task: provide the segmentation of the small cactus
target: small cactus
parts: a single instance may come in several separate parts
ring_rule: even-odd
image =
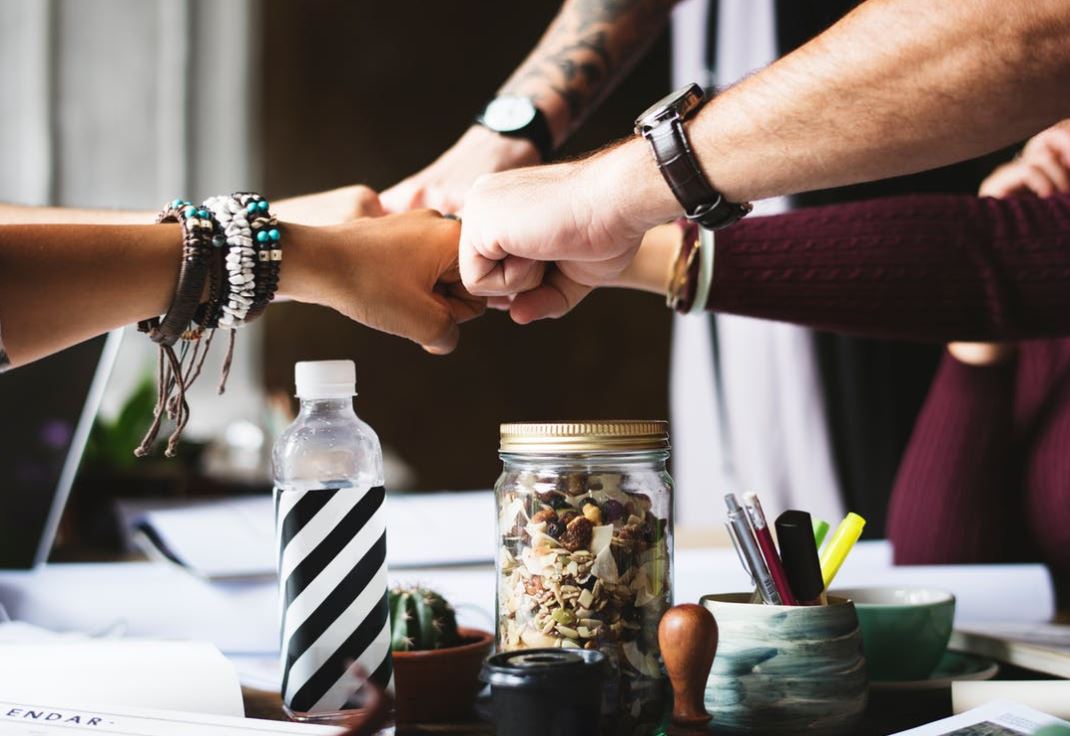
[[[391,651],[398,652],[429,650],[447,648],[460,642],[454,609],[444,598],[434,591],[420,587],[394,586],[389,591],[389,604],[391,619]]]

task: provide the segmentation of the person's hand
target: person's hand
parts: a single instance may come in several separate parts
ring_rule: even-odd
[[[425,169],[409,177],[383,192],[381,198],[386,209],[391,212],[400,212],[415,208],[430,207],[446,213],[458,213],[463,209],[467,192],[475,181],[481,175],[539,163],[539,153],[530,141],[502,136],[479,125],[474,125],[449,149]]]
[[[411,339],[433,354],[444,354],[453,350],[459,339],[458,325],[483,313],[484,300],[468,293],[461,284],[457,262],[457,246],[460,224],[431,210],[357,220],[348,224],[319,228],[286,225],[287,248],[279,292],[294,299],[329,306],[354,320],[381,331]]]
[[[982,196],[1002,197],[1032,193],[1042,198],[1058,193],[1070,192],[1070,121],[1062,121],[1031,138],[1016,159],[998,168],[984,180],[978,193]]]
[[[508,308],[514,321],[524,324],[542,318],[563,316],[596,286],[614,282],[631,261],[647,229],[665,218],[666,201],[669,214],[676,205],[664,182],[656,182],[664,191],[645,192],[642,183],[651,181],[643,166],[654,167],[647,151],[638,149],[643,158],[602,154],[580,161],[522,169],[481,177],[468,195],[461,237],[460,265],[463,281],[471,293],[493,297],[496,306],[503,306],[503,299],[512,298]]]
[[[1016,344],[992,342],[986,343],[975,343],[958,342],[948,344],[947,348],[949,353],[959,362],[967,365],[983,367],[997,365],[1005,362],[1016,356],[1018,349]]]
[[[371,188],[361,185],[351,185],[322,192],[298,196],[274,202],[272,208],[279,220],[313,226],[324,226],[345,223],[361,217],[376,217],[384,214],[384,210],[377,193]]]

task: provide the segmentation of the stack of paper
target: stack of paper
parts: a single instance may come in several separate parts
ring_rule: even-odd
[[[244,712],[239,682],[234,668],[215,647],[205,643],[110,639],[46,640],[22,644],[0,643],[0,692],[5,701],[62,705],[91,705],[95,707],[148,707],[240,717]]]
[[[229,716],[217,716],[153,709],[125,707],[75,707],[50,701],[34,702],[5,699],[0,702],[0,734],[15,736],[62,736],[80,732],[126,736],[253,736],[260,734],[290,734],[294,736],[337,736],[345,731],[341,728],[252,719]]]
[[[1023,623],[1016,621],[987,622],[984,626],[959,625],[953,633],[950,646],[954,648],[985,656],[1032,670],[1064,678],[1070,678],[1070,626],[1040,623]]]
[[[274,506],[269,495],[213,501],[132,512],[128,511],[132,540],[148,554],[180,564],[202,577],[215,580],[273,576],[275,572]],[[486,522],[495,518],[494,496],[492,491],[387,494],[388,564],[391,569],[484,563],[493,562],[495,549],[492,529]]]

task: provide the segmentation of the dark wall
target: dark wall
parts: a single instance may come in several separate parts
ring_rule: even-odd
[[[649,295],[605,291],[591,296],[571,315],[561,320],[519,328],[497,312],[463,327],[461,347],[449,357],[430,357],[408,342],[378,334],[326,310],[302,305],[278,305],[267,313],[266,372],[269,387],[290,390],[295,360],[351,357],[358,363],[358,412],[377,429],[382,439],[417,470],[420,488],[488,487],[497,475],[497,428],[500,421],[566,418],[667,418],[670,313],[661,300]],[[370,3],[347,0],[307,0],[300,3],[277,1],[265,3],[265,189],[275,197],[360,182],[382,189],[431,161],[459,136],[476,112],[533,46],[558,8],[558,2],[535,0],[523,3],[494,1]],[[669,81],[668,45],[664,37],[570,144],[564,155],[587,150],[628,134],[635,115],[668,90]]]

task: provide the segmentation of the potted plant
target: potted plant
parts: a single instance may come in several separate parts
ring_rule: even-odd
[[[476,697],[481,687],[479,675],[483,661],[490,653],[494,643],[493,634],[482,630],[457,627],[455,613],[451,605],[436,592],[420,587],[396,586],[389,591],[389,599],[396,698],[396,718],[398,722],[423,723],[460,720],[470,715]]]

